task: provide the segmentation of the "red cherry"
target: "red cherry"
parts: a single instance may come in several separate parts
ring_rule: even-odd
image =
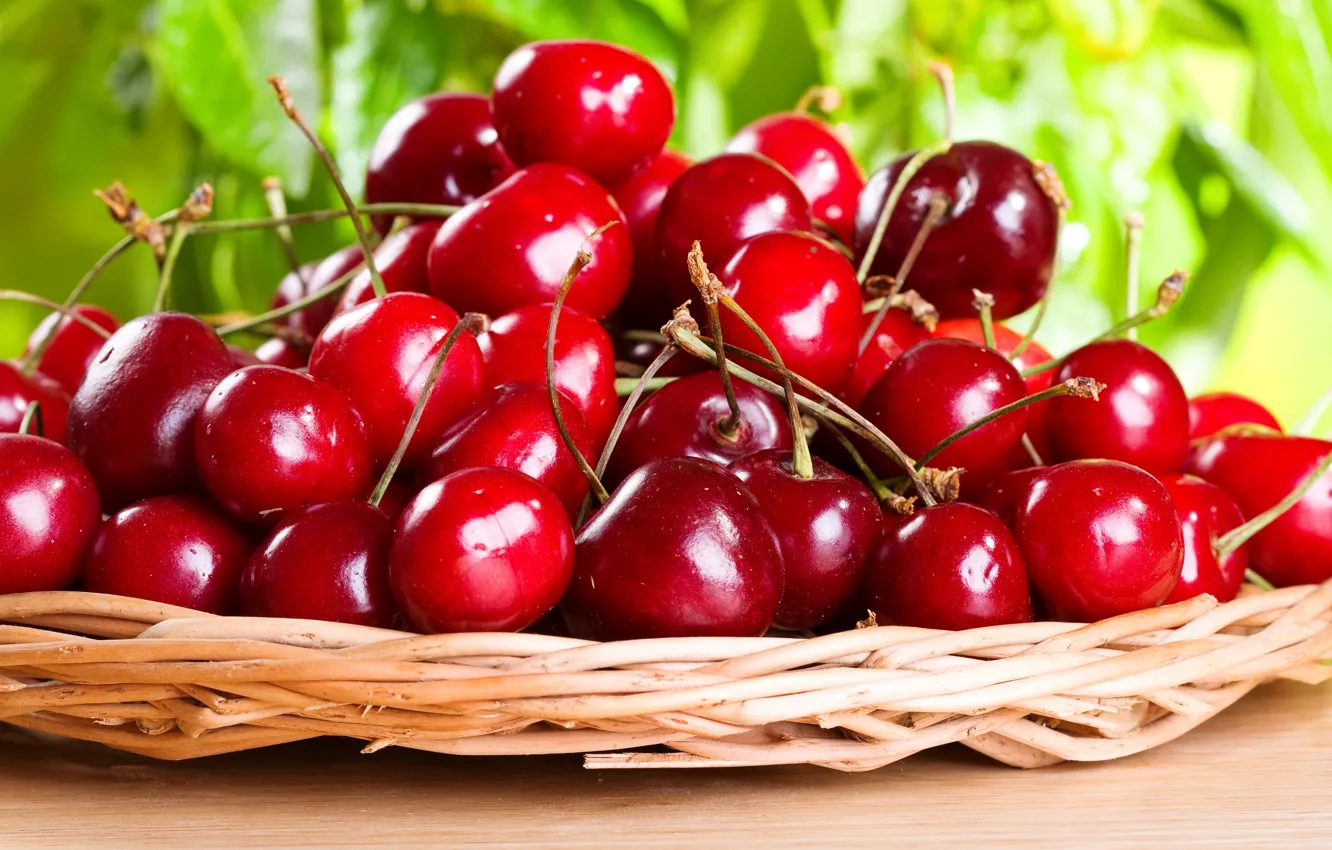
[[[234,344],[227,344],[226,346],[233,369],[236,370],[258,365],[262,365],[263,361],[259,359],[255,352]]]
[[[203,483],[216,502],[243,521],[277,522],[287,511],[316,502],[364,497],[372,485],[373,469],[369,439],[365,425],[348,400],[334,387],[313,377],[276,366],[254,366],[234,372],[217,385],[200,411],[195,424],[194,453]]]
[[[930,200],[936,194],[943,194],[950,203],[949,211],[929,235],[911,273],[910,284],[946,318],[973,316],[973,288],[995,296],[994,319],[1009,318],[1034,305],[1043,295],[1053,272],[1059,217],[1057,204],[1040,177],[1041,167],[1014,150],[989,142],[954,143],[948,152],[930,159],[911,180],[895,209],[871,268],[871,274],[896,275],[926,216]],[[908,154],[873,174],[861,194],[855,220],[855,247],[858,260],[865,255],[890,190],[912,154]]]
[[[139,317],[125,324],[108,340],[73,398],[69,415],[69,446],[97,480],[104,510],[112,511],[149,496],[188,491],[199,485],[194,453],[195,417],[215,385],[234,370],[228,350],[214,330],[196,317],[180,313],[160,313]]]
[[[427,272],[427,260],[430,246],[440,227],[441,222],[430,221],[414,224],[388,236],[374,252],[376,265],[387,292],[412,291],[429,292],[429,278]],[[342,293],[336,312],[345,312],[376,297],[368,269],[362,269]]]
[[[588,482],[573,456],[566,447],[556,426],[547,389],[541,382],[517,382],[490,391],[474,408],[447,431],[429,459],[417,471],[420,481],[433,481],[465,468],[492,467],[511,469],[526,474],[550,490],[572,515],[578,510],[589,489]],[[594,456],[594,448],[578,409],[561,394],[562,411],[566,426],[574,442],[585,457]]]
[[[555,606],[568,584],[574,568],[574,532],[564,508],[553,494],[529,477],[509,469],[481,468],[458,471],[425,487],[409,505],[398,522],[391,549],[390,574],[393,590],[407,618],[422,632],[517,631],[527,627]]]
[[[950,503],[925,508],[910,516],[885,516],[883,539],[865,570],[865,601],[880,623],[946,630],[960,630],[1033,621],[1033,609],[1026,568],[1014,537],[997,516],[981,508],[963,503]]]
[[[93,537],[84,568],[84,586],[88,591],[144,599],[220,615],[233,614],[237,609],[240,577],[253,546],[243,527],[199,498],[187,496],[160,496],[139,501],[105,519]]]
[[[359,245],[353,244],[340,249],[315,265],[307,264],[301,268],[307,284],[294,272],[290,272],[280,281],[271,304],[273,309],[278,309],[326,288],[362,264],[364,257]],[[277,326],[288,328],[300,338],[313,340],[333,316],[338,305],[338,298],[330,296],[274,321]]]
[[[654,65],[643,56],[619,46],[598,41],[540,41],[517,48],[500,66],[493,85],[492,109],[500,140],[515,162],[524,166],[542,162],[560,163],[577,169],[608,185],[621,180],[662,150],[675,122],[675,103],[669,85]]]
[[[337,501],[305,507],[289,512],[247,561],[240,583],[241,610],[248,616],[312,619],[385,628],[391,627],[397,613],[388,579],[388,560],[394,522],[381,510],[361,501]]]
[[[1279,432],[1283,430],[1279,422],[1269,410],[1257,401],[1236,393],[1216,392],[1196,396],[1188,401],[1189,435],[1190,441],[1210,436],[1223,428],[1236,424],[1245,423],[1262,425]]]
[[[1156,475],[1179,472],[1188,449],[1188,402],[1181,383],[1167,363],[1145,346],[1129,340],[1113,339],[1092,343],[1069,354],[1052,381],[1060,382],[1076,376],[1086,376],[1107,385],[1096,404],[1072,397],[1059,397],[1046,402],[1045,422],[1054,459],[1106,458],[1130,463]]]
[[[813,227],[810,205],[789,173],[766,158],[753,154],[734,153],[716,156],[691,166],[674,181],[661,202],[656,231],[661,267],[671,301],[675,304],[699,297],[688,276],[687,257],[695,240],[699,241],[708,263],[715,269],[722,269],[745,241],[760,234],[778,230],[807,231]]]
[[[396,450],[443,341],[460,317],[447,305],[421,293],[393,292],[334,318],[316,341],[310,358],[310,374],[342,391],[366,422],[376,465],[384,466]],[[463,331],[449,354],[404,457],[408,469],[425,459],[444,431],[474,404],[482,387],[482,361],[475,337]]]
[[[491,116],[489,97],[467,93],[438,93],[412,101],[388,118],[371,151],[365,186],[365,203],[412,203],[446,205],[464,205],[480,197],[512,174],[516,167],[502,148]],[[381,234],[389,232],[393,216],[375,216],[372,223]]]
[[[617,360],[636,365],[645,368],[652,363],[665,347],[665,343],[658,340],[617,336],[615,344],[615,355]],[[677,377],[706,371],[712,367],[705,360],[680,353],[673,357],[656,373],[656,377]]]
[[[864,186],[864,179],[858,166],[832,126],[823,120],[808,114],[796,112],[765,116],[742,128],[725,146],[727,152],[762,154],[790,172],[810,203],[815,218],[824,223],[846,245],[853,244],[853,229],[858,197]]]
[[[890,363],[911,347],[931,337],[928,330],[913,319],[909,312],[901,309],[888,309],[865,350],[858,355],[854,369],[843,393],[844,400],[854,407],[858,407],[871,386],[882,376]],[[874,313],[864,313],[862,317],[857,342],[869,328],[874,318]]]
[[[520,170],[499,186],[443,223],[429,251],[428,268],[432,294],[460,310],[497,315],[525,306],[553,301],[578,251],[585,248],[594,258],[579,274],[566,303],[599,319],[611,314],[628,289],[633,260],[630,234],[624,226],[611,227],[591,241],[586,240],[597,228],[622,218],[619,208],[605,190],[580,173],[562,165],[542,164]]]
[[[90,474],[66,447],[35,435],[0,434],[0,594],[60,590],[74,583],[85,548],[101,517],[97,488]]]
[[[36,364],[37,370],[58,383],[69,395],[74,393],[104,343],[103,338],[80,323],[66,316],[53,312],[44,318],[30,335],[24,352],[25,356],[37,347],[51,332],[52,328],[59,324],[54,337]],[[112,314],[100,307],[80,304],[74,307],[73,312],[109,332],[117,331],[119,323]]]
[[[1180,580],[1164,602],[1168,604],[1185,601],[1203,594],[1210,594],[1222,602],[1234,599],[1243,583],[1249,560],[1247,546],[1242,546],[1218,559],[1213,545],[1223,534],[1242,524],[1244,519],[1234,499],[1222,488],[1191,475],[1171,475],[1160,478],[1170,495],[1180,518],[1183,535],[1184,555]]]
[[[578,533],[575,575],[559,607],[572,635],[592,641],[694,636],[757,636],[767,629],[776,614],[783,589],[784,572],[778,540],[750,490],[726,470],[708,460],[678,457],[658,460],[636,470]]]
[[[814,459],[814,476],[806,480],[794,474],[791,452],[784,450],[763,450],[731,462],[728,470],[748,486],[777,536],[785,571],[785,589],[773,624],[789,630],[807,630],[828,621],[841,610],[858,591],[865,562],[880,538],[881,513],[876,498],[861,482],[821,460]]]
[[[1000,323],[994,323],[993,328],[995,340],[995,350],[1007,357],[1020,372],[1054,358],[1039,342],[1031,341],[1019,356],[1012,358],[1012,353],[1023,340],[1023,335]],[[949,338],[964,339],[977,344],[985,344],[984,336],[980,321],[976,318],[945,319],[937,323],[936,328],[930,335],[937,338]],[[1051,386],[1052,372],[1043,372],[1025,378],[1028,394],[1038,392]]]
[[[610,187],[611,194],[621,209],[632,240],[634,259],[633,274],[628,294],[621,304],[617,314],[624,323],[633,328],[657,328],[669,319],[674,306],[661,271],[656,241],[656,224],[663,199],[670,186],[694,161],[687,155],[666,149],[621,182]]]
[[[285,336],[275,336],[264,341],[253,353],[255,358],[258,363],[284,367],[290,369],[305,369],[308,365],[310,346],[296,342]]]
[[[407,505],[420,489],[416,484],[417,475],[409,471],[400,471],[391,480],[379,503],[379,509],[385,513],[394,524]]]
[[[1159,605],[1167,599],[1180,577],[1185,550],[1180,519],[1164,486],[1145,471],[1115,460],[1080,460],[1049,467],[1030,487],[1025,502],[1019,505],[1013,529],[1034,587],[1055,618],[1072,622],[1090,622]]]
[[[66,443],[70,397],[58,383],[40,372],[25,376],[16,363],[0,360],[0,433],[17,433],[21,426],[23,418],[30,404],[39,402],[44,436],[58,443]]]
[[[1031,487],[1045,472],[1049,467],[1043,466],[1030,466],[1001,473],[971,501],[978,506],[996,515],[1011,529],[1015,524],[1018,507],[1025,502]]]

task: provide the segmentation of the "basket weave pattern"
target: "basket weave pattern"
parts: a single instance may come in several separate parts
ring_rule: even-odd
[[[865,628],[814,638],[688,638],[599,643],[536,634],[461,634],[426,636],[322,622],[216,617],[148,602],[76,592],[0,596],[0,668],[0,722],[165,759],[185,759],[332,735],[365,740],[367,753],[392,745],[468,756],[583,752],[592,768],[701,767],[807,763],[848,771],[871,769],[955,741],[1009,765],[1026,767],[1117,758],[1169,742],[1218,713],[1266,680],[1285,678],[1317,685],[1331,677],[1332,582],[1268,592],[1248,587],[1239,599],[1219,606],[1210,596],[1087,625],[1043,622],[952,632],[890,626]],[[632,752],[661,744],[671,751]]]

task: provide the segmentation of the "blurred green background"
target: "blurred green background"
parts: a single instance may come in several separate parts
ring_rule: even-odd
[[[440,88],[485,90],[503,55],[525,40],[580,36],[619,41],[654,58],[676,82],[680,103],[674,144],[699,157],[716,153],[733,130],[760,115],[788,108],[813,83],[837,86],[846,99],[833,118],[848,125],[857,157],[869,169],[940,134],[944,112],[927,64],[941,58],[957,68],[958,136],[998,139],[1057,166],[1074,204],[1061,250],[1063,266],[1041,339],[1058,353],[1097,332],[1124,312],[1123,215],[1144,212],[1143,303],[1161,277],[1177,266],[1196,272],[1189,291],[1170,317],[1143,330],[1142,338],[1166,354],[1193,392],[1217,386],[1247,392],[1267,402],[1290,425],[1332,382],[1332,1],[1312,0],[156,0],[0,0],[0,247],[5,285],[59,298],[120,234],[90,190],[120,179],[151,214],[174,208],[200,179],[217,187],[216,218],[264,215],[260,178],[271,173],[283,178],[294,210],[336,207],[336,197],[303,140],[280,112],[264,79],[281,73],[335,152],[353,193],[359,193],[367,152],[382,122],[408,99]],[[177,273],[176,304],[194,310],[261,309],[286,266],[271,233],[188,239]],[[155,275],[152,257],[140,246],[97,282],[90,297],[124,318],[149,309]],[[17,354],[40,311],[0,303],[0,357]],[[316,259],[352,237],[345,222],[299,228],[296,239],[302,257]]]

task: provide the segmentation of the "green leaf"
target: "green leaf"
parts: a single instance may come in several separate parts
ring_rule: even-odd
[[[680,1],[644,3],[633,0],[581,0],[576,4],[563,0],[489,0],[484,4],[488,15],[533,39],[589,38],[613,42],[638,51],[661,66],[671,76],[676,75],[678,62],[678,25],[684,12]],[[658,7],[666,9],[665,16]]]
[[[685,34],[689,27],[689,18],[687,8],[684,0],[638,0],[641,4],[654,11],[664,24],[677,34]]]

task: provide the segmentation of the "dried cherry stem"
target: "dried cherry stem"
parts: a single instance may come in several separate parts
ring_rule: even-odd
[[[303,287],[308,285],[308,276],[303,269],[294,245],[292,229],[284,222],[274,228],[281,249],[290,269],[302,283]],[[286,202],[281,179],[275,176],[268,176],[262,180],[261,185],[268,208],[272,217],[276,219],[284,219],[288,216]]]
[[[350,213],[345,209],[326,209],[289,214],[282,217],[272,217],[252,219],[235,219],[198,223],[193,229],[194,235],[214,235],[257,230],[273,229],[282,226],[295,226],[325,222],[350,217]],[[461,206],[406,203],[379,203],[361,205],[356,209],[359,216],[382,215],[435,218],[449,217],[461,210]]]
[[[617,396],[622,397],[630,396],[637,387],[642,383],[644,377],[649,373],[645,370],[637,377],[620,377],[615,380],[615,387]],[[646,382],[645,390],[658,390],[676,381],[678,377],[652,377]]]
[[[364,267],[360,264],[322,289],[282,306],[217,328],[217,333],[223,337],[239,332],[256,330],[273,321],[289,315],[334,295],[345,289]]]
[[[1125,226],[1126,262],[1125,317],[1135,316],[1139,311],[1140,265],[1141,242],[1144,225],[1144,218],[1140,212],[1131,212],[1125,216],[1124,222]],[[1128,328],[1125,332],[1126,339],[1137,340],[1137,326]]]
[[[211,185],[205,182],[192,191],[185,204],[180,208],[180,212],[159,270],[159,281],[152,308],[153,313],[165,310],[174,270],[180,251],[193,223],[209,215],[212,209],[213,191]]]
[[[1332,388],[1328,389],[1314,404],[1302,419],[1290,432],[1294,435],[1305,436],[1311,435],[1329,409],[1332,408]]]
[[[997,347],[995,337],[992,311],[995,301],[994,296],[973,288],[973,307],[977,310],[984,343],[986,347],[993,349]]]
[[[858,350],[861,355],[867,349],[897,295],[901,292],[930,234],[946,213],[949,205],[947,197],[936,192],[930,199],[926,215],[892,283],[892,287],[862,336]]]
[[[1332,467],[1332,450],[1282,499],[1273,506],[1222,535],[1213,542],[1213,548],[1217,558],[1221,559],[1235,551],[1297,504],[1304,496]]]
[[[1059,270],[1059,246],[1061,242],[1067,215],[1068,203],[1057,203],[1056,249],[1054,266],[1051,271],[1050,280],[1036,306],[1036,311],[1032,321],[1027,330],[1009,355],[1009,360],[1016,360],[1030,346],[1046,315],[1052,289]]]
[[[945,118],[944,135],[945,140],[951,143],[954,137],[956,102],[953,68],[945,63],[936,61],[930,63],[929,70],[939,83],[944,101]]]
[[[705,305],[711,335],[714,341],[719,374],[730,413],[715,424],[722,439],[732,442],[737,439],[742,420],[741,413],[731,380],[724,345],[717,301],[724,293],[724,288],[715,275],[711,273],[704,260],[699,241],[695,240],[687,259],[687,263],[692,282],[699,292]]]
[[[6,300],[19,301],[38,305],[59,313],[96,334],[104,340],[110,338],[110,333],[104,328],[76,312],[73,307],[68,307],[45,298],[24,291],[0,289],[0,300]]]
[[[318,154],[330,176],[354,226],[365,263],[370,275],[373,290],[376,297],[383,297],[387,291],[373,258],[373,249],[362,218],[344,185],[337,167],[328,151],[308,125],[295,105],[284,79],[280,76],[272,76],[269,81],[285,114],[302,132]]]
[[[841,90],[833,86],[815,85],[806,89],[797,101],[794,107],[795,112],[808,114],[815,108],[825,114],[830,115],[841,107],[844,100]]]
[[[890,308],[902,309],[910,313],[912,320],[932,333],[935,329],[940,318],[937,309],[914,290],[908,290],[866,302],[863,306],[863,313],[876,312],[886,305]],[[871,285],[875,279],[871,278]]]
[[[846,452],[865,480],[867,484],[880,502],[886,501],[892,496],[896,496],[892,492],[873,471],[851,439],[838,427],[825,418],[820,426],[832,436]]]
[[[18,433],[23,435],[34,434],[45,437],[44,420],[40,401],[32,401],[27,405],[19,425]]]
[[[928,161],[950,149],[952,143],[946,139],[921,148],[905,163],[901,172],[892,186],[878,218],[865,254],[857,271],[857,279],[863,285],[868,277],[870,269],[883,241],[891,218],[908,184]]]
[[[1060,396],[1071,396],[1098,401],[1100,391],[1104,390],[1107,385],[1085,377],[1074,377],[994,410],[946,437],[921,456],[916,462],[918,469],[923,467],[929,462],[955,443],[985,426],[1004,416],[1031,405]]]

